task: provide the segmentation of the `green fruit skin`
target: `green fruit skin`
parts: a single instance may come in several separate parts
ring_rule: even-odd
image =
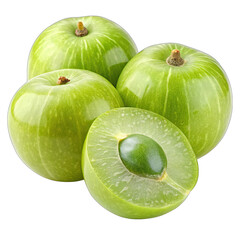
[[[35,78],[23,85],[13,98],[8,113],[8,126],[11,139],[16,152],[26,165],[32,169],[33,171],[46,178],[58,181],[75,181],[83,179],[81,167],[81,162],[82,146],[89,127],[95,118],[102,113],[111,109],[123,106],[122,100],[114,87],[105,79],[99,75],[85,70],[74,70],[61,70],[43,74]],[[57,81],[60,76],[64,76],[70,79],[70,82],[62,85],[56,85]]]
[[[155,179],[159,179],[163,173],[167,166],[167,161],[166,156],[161,146],[152,139],[146,136],[139,134],[133,134],[128,136],[119,143],[119,155],[121,159],[124,164],[128,169],[130,171],[141,176]]]
[[[98,73],[110,81],[114,85],[116,85],[117,80],[123,68],[126,64],[137,52],[136,46],[132,39],[125,30],[115,23],[107,19],[97,16],[85,16],[87,17],[70,18],[59,21],[49,27],[42,32],[36,40],[32,47],[29,57],[28,64],[28,80],[40,74],[60,69],[86,69]],[[75,32],[78,21],[82,21],[84,25],[88,30],[88,35],[81,37],[76,37]]]
[[[125,106],[129,106],[141,108],[153,111],[167,118],[180,128],[187,137],[191,144],[195,153],[198,158],[206,154],[215,147],[222,138],[226,131],[230,121],[232,109],[232,97],[230,85],[227,76],[222,68],[217,61],[210,56],[204,53],[180,44],[170,43],[151,46],[138,53],[125,67],[120,76],[117,84],[117,88],[123,100]],[[181,56],[185,61],[184,65],[180,66],[171,66],[166,63],[166,59],[170,56],[172,49],[180,49]]]
[[[162,208],[152,208],[141,206],[136,205],[129,202],[119,197],[107,188],[102,182],[95,172],[91,165],[88,157],[87,148],[88,137],[87,136],[83,149],[83,156],[82,167],[84,175],[84,179],[88,189],[93,198],[105,208],[111,212],[119,216],[132,219],[138,219],[151,218],[159,216],[167,213],[178,207],[184,200],[184,199],[171,205],[171,203],[168,207]]]

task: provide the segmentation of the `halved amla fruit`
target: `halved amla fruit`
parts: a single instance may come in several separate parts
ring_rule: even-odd
[[[128,218],[149,218],[159,216],[168,212],[174,209],[184,201],[197,182],[198,174],[198,166],[196,158],[191,146],[184,134],[172,123],[163,117],[155,113],[146,110],[134,108],[117,108],[109,111],[100,115],[91,126],[84,144],[82,163],[83,174],[87,186],[91,194],[97,202],[110,211],[120,216]]]

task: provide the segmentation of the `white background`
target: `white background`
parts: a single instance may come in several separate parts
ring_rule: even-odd
[[[37,1],[9,1],[0,2],[1,12],[0,17],[0,114],[0,240],[7,240],[22,239],[26,240],[99,239],[154,239],[195,239],[240,239],[240,193],[240,143],[239,139],[240,131],[240,43],[239,30],[240,18],[238,0],[218,1],[205,0],[197,1],[190,0],[152,1],[97,0]],[[125,219],[114,215],[98,205],[88,192],[84,182],[64,183],[51,181],[40,177],[25,166],[16,154],[9,139],[7,127],[7,111],[11,99],[20,86],[26,82],[26,72],[28,55],[32,45],[39,34],[47,27],[62,18],[84,16],[87,15],[97,15],[106,17],[118,23],[130,33],[140,50],[150,45],[167,42],[176,42],[184,44],[208,53],[218,60],[228,75],[232,86],[234,107],[231,123],[225,136],[216,148],[199,160],[199,178],[198,183],[185,202],[175,210],[163,216],[152,219],[138,220]]]

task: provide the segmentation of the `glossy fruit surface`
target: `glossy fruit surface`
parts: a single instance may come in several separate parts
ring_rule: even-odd
[[[149,137],[139,134],[133,134],[128,136],[119,142],[119,155],[121,159],[124,164],[128,169],[130,171],[140,176],[152,178],[160,178],[164,172],[167,165],[167,161],[166,156],[163,150],[159,144]]]
[[[161,44],[148,47],[135,56],[126,66],[120,76],[117,86],[117,88],[124,102],[125,106],[137,107],[153,111],[167,118],[180,128],[189,140],[197,156],[200,157],[212,150],[222,138],[228,126],[230,120],[232,108],[232,99],[230,86],[226,74],[217,61],[210,56],[204,53],[180,44]],[[178,63],[183,65],[175,66],[171,65],[167,62],[171,53],[175,49],[179,49],[183,61]]]
[[[110,81],[114,86],[122,70],[126,63],[138,52],[135,44],[127,32],[117,24],[107,19],[96,16],[88,16],[86,17],[70,18],[59,21],[47,28],[39,35],[32,48],[29,56],[28,67],[28,78],[30,79],[40,74],[60,69],[86,69],[98,73]],[[88,32],[86,36],[76,36],[75,32],[78,27],[78,22],[82,22]]]
[[[8,126],[11,139],[16,151],[25,164],[38,174],[49,179],[60,181],[76,181],[82,179],[81,160],[82,146],[87,132],[91,124],[96,117],[105,111],[122,106],[122,100],[114,87],[105,79],[99,75],[85,70],[74,70],[60,70],[40,75],[34,78],[23,86],[16,94],[13,99],[10,106],[8,116]],[[58,79],[64,76],[71,81],[58,85]]]
[[[91,194],[97,202],[110,211],[120,216],[131,218],[147,218],[159,216],[172,210],[181,204],[186,198],[195,185],[198,177],[198,164],[194,153],[186,137],[178,128],[165,118],[155,113],[146,110],[134,108],[117,108],[109,111],[99,116],[91,126],[84,144],[82,160],[82,166],[84,178],[87,186]],[[135,134],[148,137],[162,148],[167,160],[163,174],[159,177],[155,179],[146,175],[140,176],[134,173],[123,163],[119,149],[120,142]],[[147,146],[151,148],[152,143],[145,139],[141,140],[136,140],[145,146],[149,154],[152,150],[147,148]],[[138,149],[133,148],[136,158]],[[134,144],[129,144],[130,148]]]

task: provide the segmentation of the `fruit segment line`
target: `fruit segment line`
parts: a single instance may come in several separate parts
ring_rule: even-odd
[[[40,136],[39,138],[40,134],[39,135],[40,131],[40,126],[41,120],[42,118],[39,119],[38,130],[38,140],[37,138],[38,149],[40,160],[42,164],[42,165],[51,178],[55,179],[55,178],[52,174],[47,168],[46,165],[43,160],[43,156],[41,152],[40,141]],[[50,95],[53,89],[54,88],[51,88],[48,93],[44,102],[41,109],[41,113],[45,112],[44,111],[44,107],[45,108]],[[43,114],[41,114],[42,117]]]
[[[191,124],[190,113],[190,104],[188,100],[188,94],[186,88],[187,90],[186,85],[186,79],[183,78],[182,80],[184,85],[184,90],[186,98],[186,104],[188,113],[187,114],[188,118],[188,122],[187,127],[188,129],[187,136],[189,140],[191,135],[190,131],[191,133],[191,129],[190,122]]]
[[[178,184],[167,174],[167,176],[165,177],[163,181],[167,184],[175,189],[183,195],[185,196],[189,196],[188,195],[190,191],[184,188]]]
[[[171,67],[168,73],[168,75],[166,81],[166,92],[164,106],[163,113],[163,117],[165,115],[167,103],[169,90],[168,88],[170,76],[171,76],[172,69]]]
[[[106,35],[102,33],[98,33],[99,35],[105,37],[111,41],[118,46],[120,45],[113,39]]]
[[[205,73],[205,76],[208,80],[209,78],[209,83],[211,84],[213,89],[215,90],[217,98],[216,99],[217,108],[218,112],[218,115],[221,116],[221,104],[219,100],[220,96],[221,97],[218,93],[217,87],[219,87],[220,90],[222,88],[220,87],[221,86],[214,84],[218,82],[215,76],[212,73],[211,76],[212,77],[211,79],[208,74],[203,68],[199,68]],[[213,143],[214,143],[218,136],[220,131],[221,123],[221,119],[219,116],[218,121],[217,131],[216,131],[214,139],[213,138],[212,142]],[[215,80],[213,83],[212,78]],[[211,147],[213,146],[209,146],[209,148]],[[215,71],[214,71],[214,72],[218,73]],[[211,69],[213,70],[212,67]],[[210,144],[212,145],[214,145],[212,144]]]

